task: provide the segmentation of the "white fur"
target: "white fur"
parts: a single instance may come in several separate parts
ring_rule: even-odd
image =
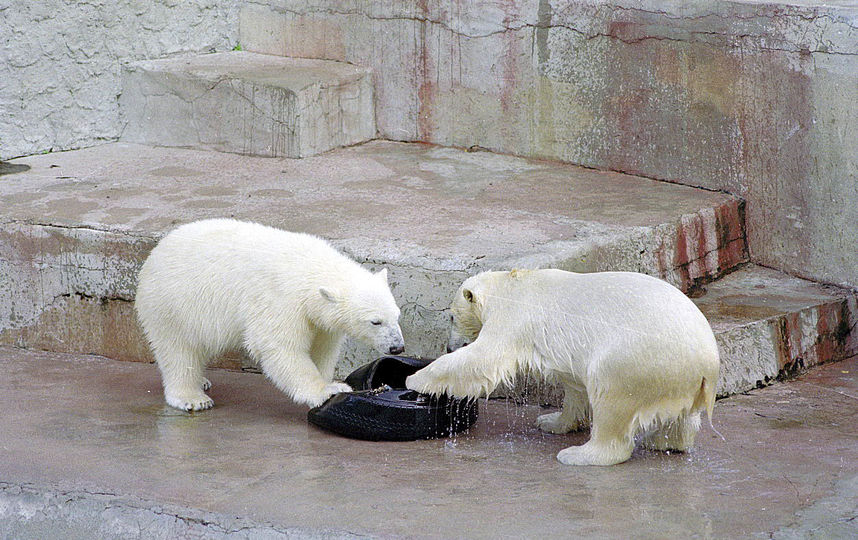
[[[140,271],[135,305],[139,320],[150,343],[162,375],[167,404],[185,410],[209,409],[214,403],[205,393],[203,370],[210,360],[225,351],[243,347],[273,382],[296,401],[315,407],[334,393],[351,390],[345,383],[331,383],[343,338],[349,334],[387,354],[405,347],[398,321],[400,313],[388,286],[386,270],[373,274],[334,249],[326,241],[306,234],[292,233],[257,224],[225,219],[197,221],[177,228],[162,239],[153,250]]]
[[[509,383],[517,372],[530,371],[562,384],[566,393],[561,411],[540,416],[536,424],[545,431],[563,433],[592,425],[590,439],[585,445],[563,449],[557,456],[562,463],[582,465],[609,465],[626,461],[633,451],[635,434],[644,432],[643,444],[654,449],[684,451],[691,446],[700,424],[700,412],[705,410],[711,418],[719,369],[719,356],[715,338],[706,318],[686,296],[666,282],[642,274],[623,272],[580,274],[556,270],[485,272],[464,281],[453,302],[454,326],[450,342],[450,352],[407,379],[407,387],[422,392],[476,397],[490,393],[499,384]]]

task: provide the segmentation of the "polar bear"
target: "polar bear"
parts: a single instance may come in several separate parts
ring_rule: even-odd
[[[490,393],[499,383],[510,383],[516,372],[529,371],[560,383],[566,391],[561,411],[540,416],[536,425],[546,432],[563,433],[587,427],[592,420],[591,438],[583,445],[564,449],[556,456],[563,464],[588,465],[612,465],[628,460],[633,450],[637,433],[642,432],[644,445],[652,449],[684,451],[691,447],[700,425],[700,413],[705,409],[711,419],[719,370],[719,353],[710,324],[692,301],[667,282],[639,273],[611,272],[584,274],[549,269],[543,270],[481,273],[464,281],[452,304],[453,326],[448,353],[405,380],[408,388],[426,393],[476,397]]]
[[[288,232],[258,224],[227,219],[211,219],[186,224],[169,233],[157,244],[140,270],[135,304],[137,315],[161,371],[166,401],[170,406],[189,411],[212,408],[213,402],[204,392],[211,385],[202,375],[208,362],[222,352],[243,347],[278,388],[298,402],[315,407],[337,392],[351,391],[349,385],[331,381],[344,337],[349,334],[386,354],[400,354],[405,348],[398,320],[400,313],[388,286],[386,270],[373,274],[319,238],[306,234]]]

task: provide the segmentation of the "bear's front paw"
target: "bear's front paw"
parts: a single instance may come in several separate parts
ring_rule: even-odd
[[[405,381],[406,388],[425,394],[430,394],[434,392],[429,385],[429,379],[432,379],[422,370],[418,371],[418,372],[407,377]]]
[[[212,399],[202,392],[197,393],[179,394],[172,394],[166,395],[166,400],[167,404],[175,408],[189,412],[206,410],[212,408],[214,404]]]
[[[454,374],[448,371],[440,369],[431,369],[435,366],[431,365],[406,378],[406,387],[419,393],[435,395],[445,394],[459,398],[477,398],[490,393],[494,386],[486,380],[470,378],[465,374]]]
[[[352,388],[348,384],[341,382],[333,382],[326,384],[320,392],[314,396],[310,396],[303,398],[300,396],[296,396],[296,401],[305,403],[312,408],[321,405],[333,395],[344,392],[351,392]]]

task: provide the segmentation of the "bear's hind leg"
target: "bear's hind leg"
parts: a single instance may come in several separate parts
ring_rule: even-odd
[[[175,408],[187,411],[199,411],[211,408],[215,402],[204,393],[207,383],[210,388],[210,383],[203,375],[203,370],[205,363],[205,356],[189,347],[172,347],[166,346],[155,348],[156,360],[162,375],[165,397],[167,404]]]
[[[560,451],[556,458],[562,463],[570,465],[593,465],[606,466],[621,463],[629,459],[634,448],[634,429],[633,424],[636,408],[621,397],[604,396],[602,399],[593,404],[593,416],[590,441],[582,445],[570,447]]]
[[[693,446],[694,441],[701,424],[701,416],[699,412],[684,413],[675,419],[664,422],[653,431],[645,435],[642,441],[642,445],[649,449],[661,451],[677,451],[684,452]]]
[[[540,430],[557,434],[561,434],[581,430],[589,426],[590,410],[586,389],[581,385],[566,383],[564,387],[564,394],[562,410],[557,412],[540,415],[535,422]]]

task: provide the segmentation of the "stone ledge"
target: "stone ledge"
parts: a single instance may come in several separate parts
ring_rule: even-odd
[[[435,357],[443,351],[449,323],[446,310],[456,289],[467,276],[487,269],[555,267],[576,271],[631,270],[657,275],[684,289],[717,276],[747,259],[740,200],[728,195],[561,164],[429,146],[378,141],[302,160],[256,158],[221,153],[117,144],[73,152],[15,160],[32,169],[5,177],[1,192],[6,202],[0,221],[0,342],[145,361],[151,360],[137,328],[130,301],[134,296],[137,270],[157,239],[180,223],[208,217],[234,217],[319,235],[369,267],[388,266],[392,291],[403,309],[402,323],[409,353]],[[376,354],[359,346],[348,346],[344,371]]]
[[[763,267],[748,266],[706,286],[706,293],[694,300],[707,317],[715,332],[722,358],[721,374],[717,391],[719,396],[730,395],[765,386],[794,376],[816,365],[848,358],[858,354],[858,296],[850,290],[816,284]]]

